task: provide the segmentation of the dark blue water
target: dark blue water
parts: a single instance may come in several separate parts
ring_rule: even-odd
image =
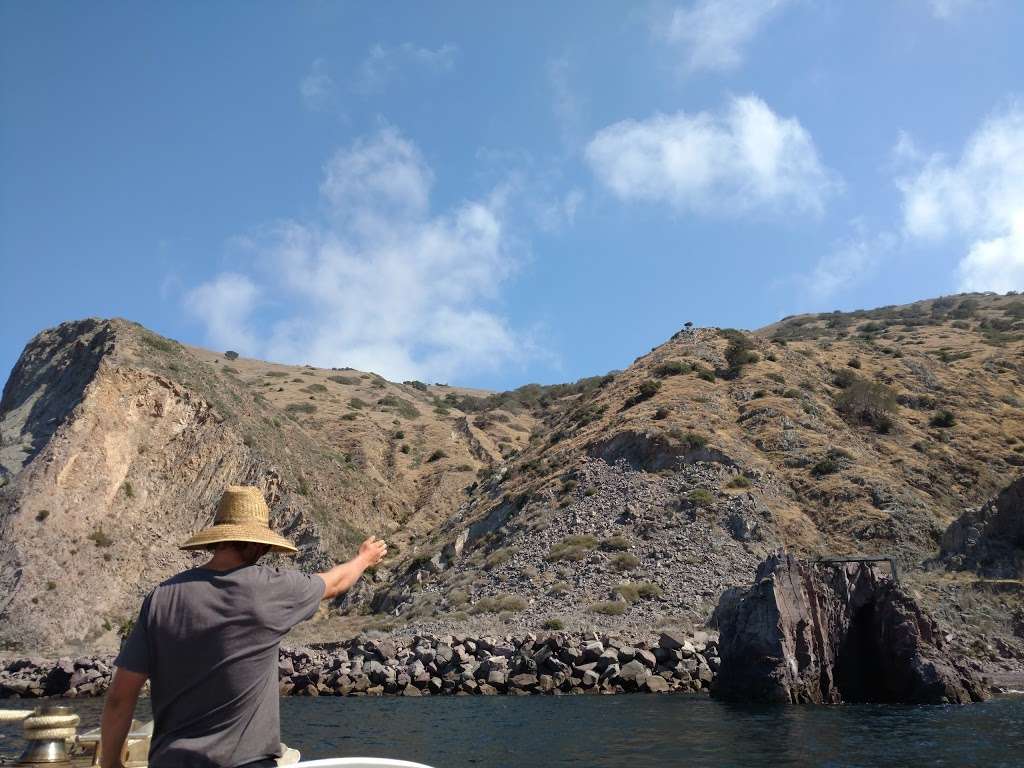
[[[474,697],[414,699],[288,698],[281,700],[283,739],[309,759],[336,756],[385,756],[427,763],[438,768],[485,766],[496,768],[540,768],[561,766],[623,768],[709,767],[776,768],[783,766],[861,767],[892,766],[983,766],[987,768],[1024,766],[1024,698],[1003,698],[964,707],[909,707],[874,705],[804,706],[754,708],[725,705],[702,696],[632,696],[596,697]],[[87,726],[97,722],[100,702],[74,701]],[[21,748],[19,739],[0,738],[0,754],[9,759]],[[0,733],[12,736],[18,731],[0,725]],[[5,701],[0,706],[16,706],[18,702]]]

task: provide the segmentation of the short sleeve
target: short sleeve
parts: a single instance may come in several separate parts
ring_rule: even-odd
[[[134,672],[147,675],[150,673],[150,654],[148,630],[148,618],[151,595],[144,600],[137,619],[114,662],[115,666]]]
[[[315,613],[327,587],[321,576],[306,574],[292,570],[266,567],[262,567],[263,577],[262,594],[257,597],[268,626],[283,634],[299,623],[312,617]]]

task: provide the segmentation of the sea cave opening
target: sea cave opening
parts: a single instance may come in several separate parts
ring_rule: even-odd
[[[888,701],[890,697],[882,667],[882,655],[875,618],[875,603],[871,601],[857,609],[852,617],[847,634],[840,647],[837,662],[837,678],[842,701],[851,703],[876,703]]]

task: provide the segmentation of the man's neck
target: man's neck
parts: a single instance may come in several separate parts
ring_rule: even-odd
[[[208,562],[202,566],[204,569],[223,572],[235,569],[248,564],[236,550],[218,550]]]

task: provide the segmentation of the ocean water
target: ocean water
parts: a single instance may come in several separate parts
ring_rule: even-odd
[[[485,766],[496,768],[537,768],[568,766],[614,768],[718,767],[769,768],[816,766],[831,768],[891,766],[1024,767],[1024,697],[1001,697],[982,704],[958,707],[869,705],[748,707],[723,704],[699,695],[623,695],[562,697],[306,698],[286,698],[281,701],[283,739],[309,759],[337,756],[385,756],[420,762],[438,768]],[[13,760],[22,746],[15,728],[0,725],[0,759]],[[75,701],[85,727],[99,722],[100,701]],[[12,707],[22,702],[7,700],[0,707]]]

